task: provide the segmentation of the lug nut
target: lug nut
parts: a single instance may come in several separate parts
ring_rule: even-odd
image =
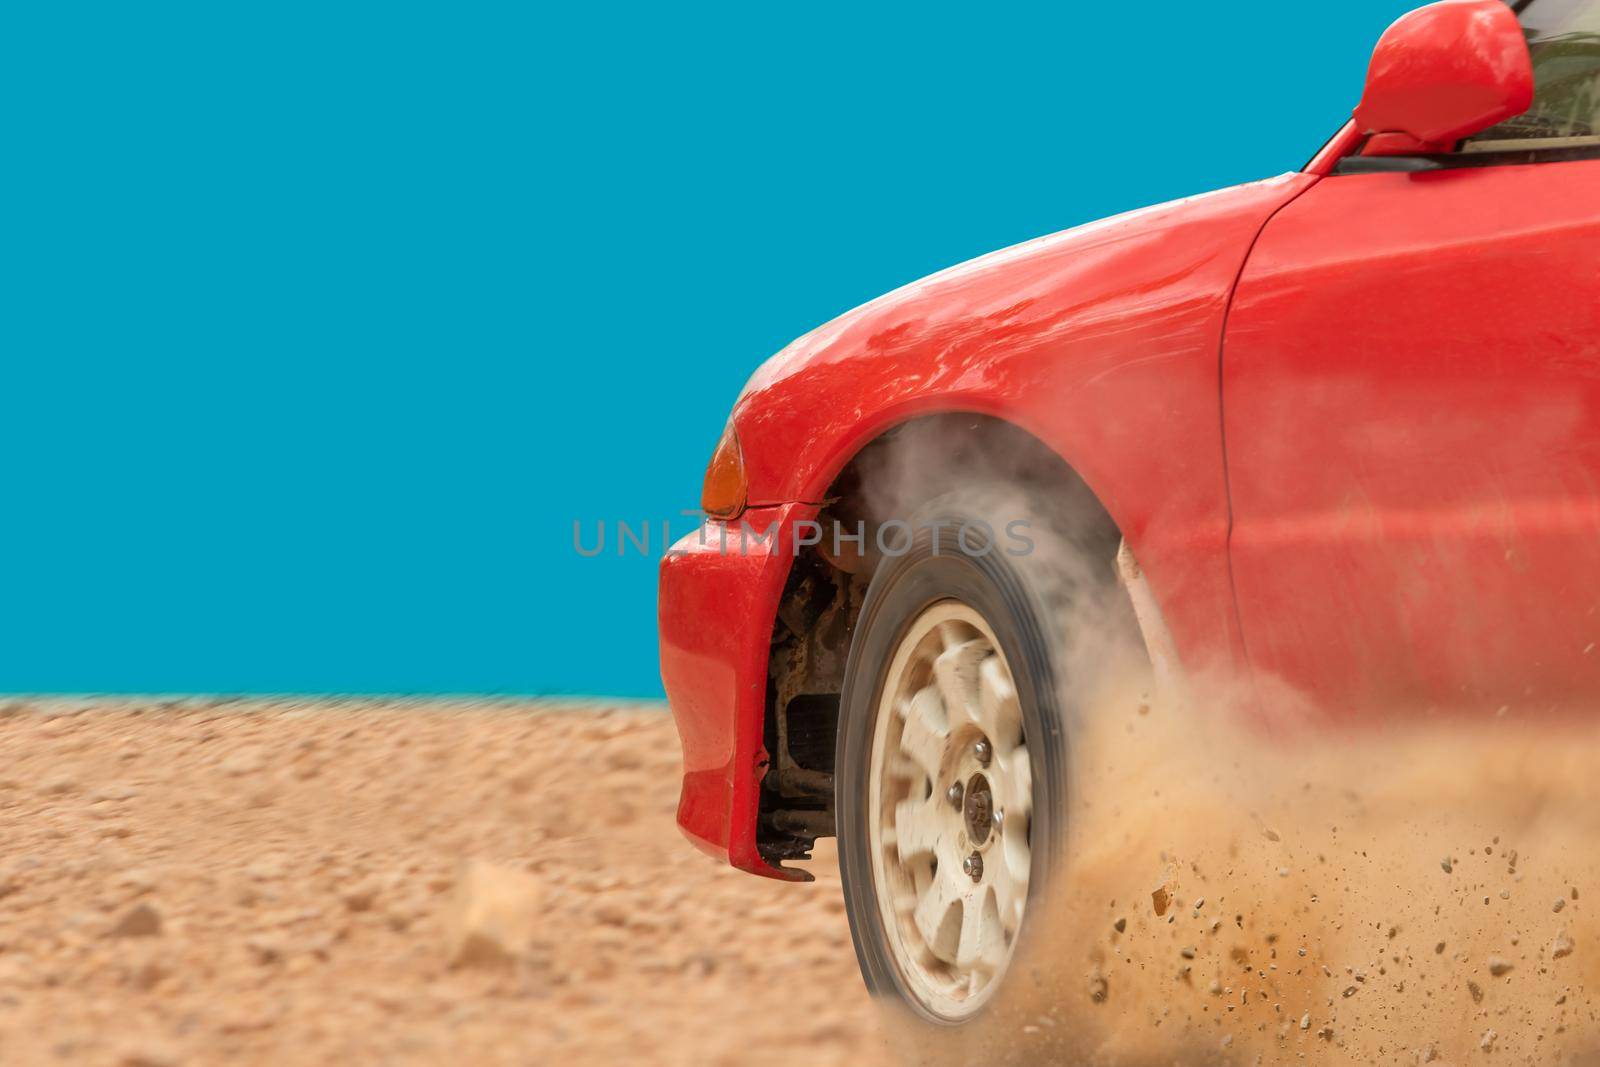
[[[989,742],[985,739],[980,739],[975,743],[973,751],[976,758],[979,763],[984,766],[988,766],[991,761],[992,755],[992,750]]]
[[[997,808],[993,811],[992,818],[993,830],[997,833],[1003,831],[1004,825],[1004,813],[1003,809]]]
[[[962,806],[964,797],[963,785],[959,781],[952,784],[947,790],[945,795],[950,804],[959,810]]]
[[[980,853],[974,852],[963,860],[963,871],[976,882],[981,880],[983,873],[983,861]]]

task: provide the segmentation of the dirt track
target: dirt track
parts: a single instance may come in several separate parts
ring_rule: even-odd
[[[1600,729],[1542,729],[1511,719],[1346,742],[1259,746],[1204,717],[1171,715],[1121,697],[1102,701],[1079,741],[1074,875],[1033,911],[1038,956],[1017,962],[1013,994],[970,1032],[887,1036],[854,965],[831,856],[823,850],[813,887],[770,882],[721,868],[686,845],[672,824],[678,773],[677,736],[660,708],[350,703],[0,706],[0,1064],[405,1063],[892,1064],[891,1047],[921,1063],[1233,1064],[1268,1063],[1600,1063],[1599,928],[1589,911],[1600,868],[1592,844],[1600,835]]]
[[[873,1064],[884,1059],[883,1041],[854,963],[830,863],[819,886],[788,886],[723,870],[688,846],[673,826],[679,755],[674,729],[661,709],[348,703],[335,705],[196,702],[9,707],[0,722],[0,841],[0,1061],[155,1065],[206,1062],[738,1063]],[[460,872],[470,860],[491,861],[490,891],[538,898],[532,930],[488,930],[510,944],[504,958],[463,947]]]

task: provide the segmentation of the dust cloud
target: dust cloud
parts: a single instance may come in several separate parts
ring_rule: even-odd
[[[1600,964],[1594,908],[1600,829],[1600,729],[1503,718],[1469,723],[1433,721],[1337,728],[1308,718],[1268,733],[1244,725],[1224,698],[1153,698],[1146,678],[1122,676],[1082,703],[1074,733],[1067,869],[1030,905],[1028,946],[1014,963],[1001,997],[973,1028],[931,1034],[896,1018],[927,1063],[1197,1064],[1521,1062],[1531,1064],[1600,1064],[1600,1029],[1593,994]]]

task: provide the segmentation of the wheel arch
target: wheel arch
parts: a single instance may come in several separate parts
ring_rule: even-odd
[[[871,553],[835,553],[827,538],[795,555],[771,633],[763,736],[770,763],[761,784],[757,840],[762,856],[773,865],[808,856],[816,838],[833,835],[833,761],[844,671],[854,627],[873,568]],[[872,525],[976,474],[1008,479],[1009,488],[1036,494],[1030,503],[1051,500],[1071,511],[1076,535],[1111,575],[1122,546],[1122,531],[1104,502],[1056,449],[1023,425],[985,410],[969,408],[915,413],[863,436],[831,466],[815,495],[821,528],[872,529]]]

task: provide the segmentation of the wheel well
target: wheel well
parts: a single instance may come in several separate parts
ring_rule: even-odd
[[[918,504],[953,488],[976,485],[1011,494],[1036,517],[1070,533],[1074,545],[1104,562],[1110,575],[1121,537],[1108,512],[1071,467],[1043,442],[1013,424],[988,416],[953,412],[920,418],[896,426],[861,448],[833,480],[818,518],[823,531],[844,530],[836,542],[830,535],[797,554],[779,606],[770,647],[764,739],[771,762],[761,784],[757,845],[768,863],[808,858],[817,837],[834,836],[833,766],[843,676],[856,620],[877,559],[875,529],[889,519],[907,517]]]

